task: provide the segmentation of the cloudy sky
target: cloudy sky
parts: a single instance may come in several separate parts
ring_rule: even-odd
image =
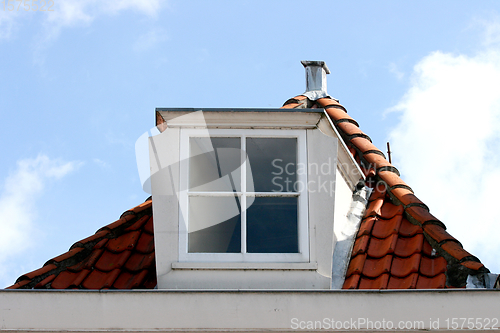
[[[332,73],[328,78],[328,92],[340,101],[381,150],[390,141],[395,165],[400,169],[403,178],[469,252],[479,257],[489,269],[500,274],[499,245],[495,224],[500,222],[495,210],[500,180],[500,3],[496,1],[356,1],[271,1],[50,0],[41,12],[39,2],[35,11],[31,1],[25,1],[29,8],[6,2],[0,13],[0,288],[13,284],[18,276],[42,266],[47,260],[68,250],[73,243],[92,234],[101,227],[116,220],[122,212],[144,201],[149,195],[142,191],[135,160],[135,141],[154,124],[154,107],[276,107],[305,89],[304,71],[299,60],[325,60]]]

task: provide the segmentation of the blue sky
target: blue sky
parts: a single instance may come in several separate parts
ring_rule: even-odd
[[[496,1],[412,1],[189,1],[125,0],[110,2],[91,0],[55,0],[51,12],[0,9],[0,213],[0,287],[13,284],[18,276],[42,266],[47,260],[68,250],[73,243],[92,234],[101,227],[116,220],[122,212],[144,201],[149,195],[142,191],[135,163],[135,140],[154,125],[154,107],[280,107],[287,99],[304,92],[305,86],[304,70],[299,60],[325,60],[332,73],[328,77],[328,92],[342,103],[381,150],[390,139],[394,164],[401,170],[403,178],[468,251],[479,257],[494,272],[500,273],[500,263],[496,255],[500,249],[494,227],[499,220],[494,213],[500,170],[498,161],[500,124],[500,4]]]

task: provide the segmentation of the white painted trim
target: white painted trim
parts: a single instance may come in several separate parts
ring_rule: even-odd
[[[204,262],[174,262],[172,265],[172,269],[191,270],[316,270],[318,266],[317,262],[297,263],[247,263],[233,262],[229,263],[211,262],[210,263]]]
[[[309,262],[308,202],[307,179],[307,145],[306,132],[301,130],[248,129],[204,129],[180,128],[180,161],[187,161],[187,168],[180,169],[180,182],[182,190],[179,194],[180,211],[184,213],[179,215],[179,262],[291,262]],[[278,193],[270,192],[266,194],[257,192],[246,193],[246,170],[248,158],[244,162],[241,169],[241,183],[242,192],[235,193],[225,192],[203,192],[209,196],[231,196],[238,195],[241,199],[242,212],[246,210],[246,196],[298,196],[298,253],[246,253],[246,213],[242,214],[241,225],[242,253],[188,253],[188,230],[189,212],[188,199],[190,195],[188,191],[188,175],[190,156],[189,137],[242,137],[242,149],[245,149],[245,138],[250,137],[281,138],[297,138],[297,163],[304,165],[304,172],[297,175],[297,181],[304,185],[300,192],[282,192]],[[195,197],[201,192],[194,192]],[[187,216],[187,222],[183,217]]]
[[[338,186],[336,178],[337,153],[338,149],[338,141],[335,137],[328,136],[316,129],[314,130],[307,130],[308,156],[308,187],[309,209],[310,247],[310,251],[311,261],[319,263],[317,273],[330,279],[334,242],[335,242],[333,230],[335,221],[334,214],[336,206],[335,194]]]
[[[254,112],[250,111],[241,112],[236,109],[233,111],[204,111],[201,109],[198,111],[203,111],[203,118],[195,116],[193,111],[158,111],[166,122],[167,127],[174,128],[172,127],[195,128],[199,127],[218,128],[252,128],[275,129],[292,128],[296,129],[315,128],[321,116],[321,112],[291,112],[285,109],[276,109],[272,112],[255,110]],[[193,113],[193,117],[189,116]]]
[[[332,319],[339,323],[356,321],[360,318],[374,322],[393,322],[396,327],[399,322],[422,322],[421,330],[452,331],[451,319],[472,318],[484,324],[486,319],[499,318],[498,309],[499,290],[456,290],[444,289],[440,290],[401,290],[351,291],[313,290],[295,291],[259,290],[250,291],[240,290],[219,291],[157,290],[138,291],[102,290],[97,291],[79,290],[0,290],[0,315],[2,332],[142,332],[230,332],[259,332],[270,331],[289,332],[306,331],[291,328],[292,321],[320,321]],[[352,332],[370,332],[374,329],[350,327]],[[409,331],[395,327],[391,332]]]

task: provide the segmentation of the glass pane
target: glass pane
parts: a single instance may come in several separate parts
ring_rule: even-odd
[[[297,192],[297,187],[300,185],[296,183],[297,179],[297,138],[246,138],[246,149],[249,160],[249,166],[247,169],[247,190],[258,192]]]
[[[189,189],[193,191],[240,191],[241,187],[241,174],[240,167],[242,163],[241,138],[202,138],[190,137],[189,184]]]
[[[256,197],[252,205],[247,211],[247,253],[298,253],[298,222],[297,197]]]
[[[188,239],[188,253],[237,253],[241,252],[241,228],[240,207],[238,197],[189,197],[189,204]]]

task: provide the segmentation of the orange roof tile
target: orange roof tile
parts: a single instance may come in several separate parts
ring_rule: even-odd
[[[354,256],[361,253],[365,253],[368,247],[368,243],[370,240],[370,239],[367,234],[363,236],[359,237],[355,241],[352,253],[353,257]]]
[[[419,289],[440,289],[445,288],[446,284],[446,278],[445,274],[440,274],[434,277],[430,278],[429,278],[423,275],[419,276],[416,288]]]
[[[422,233],[418,233],[411,237],[400,237],[398,238],[394,254],[399,257],[408,257],[414,254],[422,252],[424,240],[424,237]]]
[[[388,254],[393,253],[396,246],[396,242],[398,241],[397,234],[394,234],[387,237],[388,238],[381,239],[374,237],[371,238],[367,253],[369,257],[376,258],[380,258]],[[369,236],[364,236],[367,238]]]
[[[433,257],[422,256],[420,266],[420,273],[428,277],[433,277],[443,273],[445,273],[447,264],[446,260],[442,257],[437,257],[431,258]]]
[[[386,289],[387,287],[390,275],[386,273],[385,273],[373,279],[362,277],[361,276],[358,288],[359,289]]]
[[[415,289],[417,284],[418,277],[418,273],[413,273],[405,277],[401,278],[395,276],[391,276],[387,287],[389,289]]]
[[[375,237],[380,238],[385,238],[390,236],[391,235],[398,233],[401,223],[403,219],[401,215],[398,215],[388,220],[378,221],[378,222],[374,224],[374,227],[372,231],[372,235]]]
[[[362,275],[370,278],[374,278],[378,277],[383,274],[387,273],[391,271],[392,255],[387,255],[381,258],[367,258],[362,271]]]

